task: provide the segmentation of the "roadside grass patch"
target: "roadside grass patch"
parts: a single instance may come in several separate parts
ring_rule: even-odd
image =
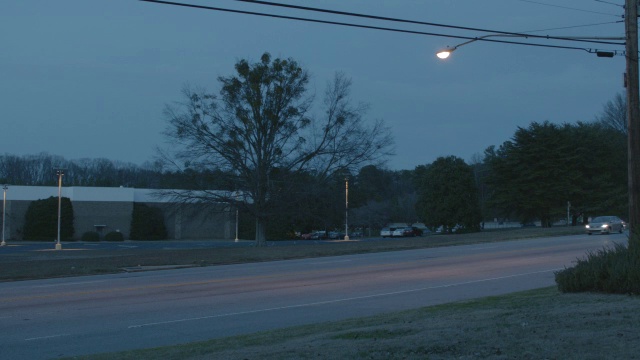
[[[172,359],[196,360],[215,359],[283,360],[294,359],[341,359],[368,360],[407,359],[411,360],[438,359],[625,359],[640,358],[640,296],[582,293],[578,294],[562,293],[555,287],[536,290],[440,305],[370,317],[294,327],[246,335],[147,350],[79,357],[73,359],[121,360]]]
[[[412,329],[396,329],[392,330],[386,329],[375,329],[373,330],[367,330],[351,332],[336,335],[332,337],[332,339],[353,340],[387,339],[392,338],[400,337],[412,334],[418,330]]]
[[[588,252],[585,258],[578,259],[574,267],[564,269],[555,273],[555,279],[561,292],[583,292],[588,291],[624,294],[640,294],[640,254],[631,252],[625,245],[615,244],[614,248],[606,248],[596,251]]]

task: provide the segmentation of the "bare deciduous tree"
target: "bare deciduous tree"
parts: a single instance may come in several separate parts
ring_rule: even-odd
[[[226,203],[245,206],[256,218],[256,243],[263,246],[266,239],[266,225],[271,209],[269,202],[277,198],[277,193],[286,190],[286,183],[300,170],[323,177],[338,171],[351,170],[363,165],[381,160],[390,153],[392,138],[381,120],[369,125],[362,119],[366,106],[354,106],[349,102],[350,80],[342,74],[337,74],[325,93],[323,116],[316,118],[310,115],[314,99],[308,93],[309,74],[292,59],[273,59],[265,52],[258,63],[239,60],[235,65],[236,75],[218,78],[221,88],[218,96],[200,90],[194,91],[188,88],[183,91],[186,101],[174,106],[168,106],[165,111],[169,124],[165,134],[172,143],[172,150],[163,152],[162,156],[171,164],[178,166],[187,165],[192,168],[220,170],[236,188],[225,191],[208,191],[203,183],[203,189],[190,191],[177,191],[165,194],[185,202],[212,204]],[[239,190],[243,198],[241,202],[233,190]]]
[[[602,113],[596,117],[596,121],[607,127],[612,128],[625,134],[627,133],[627,105],[626,98],[621,93],[617,93],[613,99],[609,101],[604,105]]]

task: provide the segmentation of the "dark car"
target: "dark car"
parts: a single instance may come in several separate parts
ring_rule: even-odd
[[[316,240],[324,240],[329,238],[328,233],[325,231],[316,231],[311,235],[311,239]]]
[[[591,219],[591,221],[586,226],[586,231],[588,235],[595,233],[608,234],[612,232],[617,232],[622,233],[625,227],[625,223],[617,216],[599,216]]]
[[[407,227],[403,229],[403,236],[405,237],[409,237],[422,236],[422,230],[419,229],[415,227]]]

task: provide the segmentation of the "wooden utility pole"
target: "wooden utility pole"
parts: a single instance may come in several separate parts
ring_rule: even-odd
[[[639,103],[640,99],[639,88],[638,47],[638,0],[625,0],[625,25],[626,47],[626,76],[625,80],[627,93],[628,157],[628,180],[629,202],[629,223],[630,229],[629,244],[629,248],[635,251],[640,251],[640,110]]]

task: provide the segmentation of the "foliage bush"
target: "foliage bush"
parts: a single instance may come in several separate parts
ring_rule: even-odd
[[[105,241],[124,241],[124,236],[121,232],[117,231],[111,231],[105,235]]]
[[[130,240],[163,240],[167,239],[167,230],[164,221],[164,216],[161,209],[155,207],[151,207],[144,204],[134,203],[131,225]]]
[[[614,248],[607,248],[594,252],[588,252],[586,259],[579,259],[574,267],[565,269],[556,273],[555,277],[559,290],[563,292],[584,292],[591,291],[598,292],[632,294],[640,294],[640,253],[630,251],[624,245],[616,244]]]
[[[94,231],[86,231],[81,237],[81,241],[90,242],[95,242],[100,241],[100,236],[98,232]]]
[[[24,240],[56,240],[58,228],[58,198],[53,196],[46,199],[37,200],[30,203],[25,215],[25,220],[23,230]],[[61,240],[71,240],[74,234],[74,214],[72,204],[69,198],[62,196],[61,203],[61,210],[60,233]]]

